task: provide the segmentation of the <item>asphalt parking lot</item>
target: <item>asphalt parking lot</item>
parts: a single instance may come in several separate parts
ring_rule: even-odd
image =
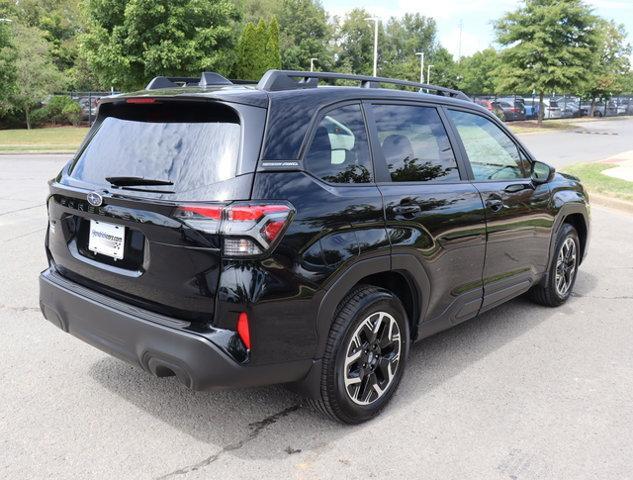
[[[219,392],[190,392],[173,379],[158,379],[103,353],[56,329],[42,318],[37,305],[37,275],[45,266],[43,239],[46,224],[44,202],[46,180],[54,176],[62,164],[61,157],[33,156],[0,156],[0,262],[3,274],[0,279],[0,478],[81,478],[338,479],[342,478],[465,479],[633,479],[633,237],[633,216],[594,206],[590,255],[581,267],[573,298],[559,310],[539,307],[521,298],[414,346],[404,380],[388,409],[377,420],[354,428],[329,422],[301,405],[300,399],[281,387]]]

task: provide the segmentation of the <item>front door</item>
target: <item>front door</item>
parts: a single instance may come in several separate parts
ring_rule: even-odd
[[[554,216],[550,209],[550,191],[547,184],[534,185],[530,177],[530,161],[519,145],[496,124],[482,115],[458,110],[447,110],[447,114],[458,132],[468,159],[474,185],[480,193],[485,206],[487,237],[487,245],[484,272],[484,299],[482,310],[491,308],[529,289],[546,269]]]

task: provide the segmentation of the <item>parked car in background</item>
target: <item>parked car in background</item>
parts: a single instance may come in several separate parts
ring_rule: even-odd
[[[563,118],[568,118],[577,117],[581,116],[580,104],[580,100],[576,97],[561,97],[554,99],[561,110]]]
[[[495,101],[497,107],[501,109],[503,113],[503,120],[509,122],[514,121],[525,120],[524,108],[522,110],[521,105],[517,106],[517,102],[510,103],[506,101],[500,100]]]
[[[501,121],[505,120],[505,115],[503,110],[494,99],[475,99],[475,103],[482,106],[490,112],[497,116]]]
[[[501,97],[496,99],[497,101],[504,112],[507,121],[521,121],[526,119],[526,111],[525,102],[522,97]],[[511,107],[509,111],[503,104],[504,103]]]
[[[538,116],[539,107],[538,102],[539,101],[532,98],[525,99],[524,97],[523,102],[525,115],[526,119],[536,119]]]
[[[543,101],[544,108],[543,113],[543,119],[558,119],[563,117],[562,111],[558,103],[555,99],[545,98]]]

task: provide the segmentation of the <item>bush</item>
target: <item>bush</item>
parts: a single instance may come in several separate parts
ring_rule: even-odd
[[[44,125],[49,122],[49,114],[45,106],[34,110],[30,113],[30,119],[31,127],[40,127]]]
[[[63,107],[61,114],[65,121],[70,123],[74,126],[78,126],[81,121],[82,115],[82,111],[81,106],[76,102],[72,101]]]
[[[48,117],[48,122],[55,124],[77,124],[81,118],[81,108],[79,104],[68,96],[58,95],[60,96],[52,96],[47,104],[42,108],[46,110]]]

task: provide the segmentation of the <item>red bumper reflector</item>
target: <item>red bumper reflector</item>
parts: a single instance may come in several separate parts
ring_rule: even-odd
[[[249,320],[247,315],[245,312],[241,312],[238,317],[237,326],[237,333],[247,349],[251,350],[251,345],[249,325]]]

